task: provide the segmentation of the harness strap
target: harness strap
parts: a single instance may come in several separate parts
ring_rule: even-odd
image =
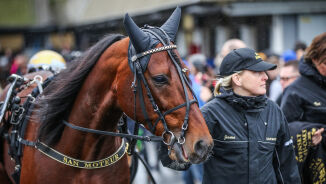
[[[148,113],[147,113],[144,100],[143,93],[141,86],[141,82],[139,78],[137,78],[137,88],[136,92],[140,91],[139,92],[139,96],[140,106],[142,111],[144,115],[145,121],[150,129],[151,132],[154,132],[155,130],[155,126],[153,127],[150,120],[149,119]],[[141,71],[142,70],[140,64],[137,62],[135,62],[136,69],[137,71]],[[135,101],[136,103],[136,99],[135,97]],[[136,105],[135,103],[135,107],[136,109]],[[136,116],[133,118],[137,118]],[[133,112],[136,113],[136,111]],[[140,75],[142,74],[137,74]]]
[[[19,136],[18,141],[22,144],[29,146],[34,147],[42,153],[47,156],[54,160],[55,160],[63,164],[73,167],[85,169],[92,169],[103,168],[111,165],[115,163],[121,159],[124,156],[128,149],[129,145],[125,138],[122,139],[122,142],[120,146],[116,152],[109,156],[103,159],[94,161],[87,161],[76,159],[61,153],[57,151],[43,143],[39,141],[34,142],[23,139]]]
[[[38,141],[35,144],[35,148],[45,155],[63,164],[73,167],[85,169],[94,169],[103,168],[111,165],[115,163],[121,159],[125,154],[126,153],[128,148],[128,144],[126,140],[122,138],[122,142],[121,145],[117,151],[108,157],[105,158],[100,160],[92,161],[86,161],[73,158],[59,152],[55,150],[43,143]]]
[[[32,141],[29,141],[24,139],[19,136],[18,137],[18,141],[22,144],[26,145],[27,146],[35,147],[36,143]]]
[[[168,114],[185,106],[186,106],[186,103],[182,104],[181,104],[171,109],[170,109],[163,113],[163,117],[164,117]],[[158,120],[157,118],[154,124],[154,127],[156,127],[160,119],[159,117]],[[197,103],[197,100],[191,100],[189,103],[191,104],[196,103]]]
[[[90,133],[100,134],[103,135],[116,136],[123,137],[127,138],[136,139],[149,142],[150,141],[158,142],[162,141],[162,137],[156,136],[144,136],[132,135],[123,133],[113,132],[97,130],[83,127],[77,126],[67,122],[68,121],[63,120],[63,123],[67,126],[73,129]]]

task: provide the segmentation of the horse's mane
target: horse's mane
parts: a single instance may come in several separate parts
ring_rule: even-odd
[[[38,138],[49,145],[52,145],[58,142],[61,136],[64,126],[62,121],[67,115],[67,111],[69,112],[82,85],[85,79],[104,51],[111,45],[117,41],[121,40],[124,36],[116,34],[107,36],[101,40],[85,52],[81,57],[74,60],[65,70],[61,71],[45,89],[43,95],[38,102],[39,107],[37,112],[37,116],[38,116],[41,122],[40,128],[38,134]]]

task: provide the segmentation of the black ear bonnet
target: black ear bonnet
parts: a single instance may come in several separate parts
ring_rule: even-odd
[[[168,20],[160,27],[154,27],[146,25],[142,28],[138,27],[128,14],[125,15],[124,22],[124,26],[128,35],[130,39],[128,51],[128,63],[132,71],[135,72],[134,67],[132,63],[132,57],[140,54],[155,48],[161,41],[160,40],[164,40],[165,43],[161,43],[164,45],[170,45],[170,42],[175,42],[175,40],[180,20],[181,16],[181,10],[178,6],[172,14]],[[149,54],[142,57],[138,58],[140,62],[143,72],[146,70],[151,54]],[[158,35],[161,39],[157,38]]]

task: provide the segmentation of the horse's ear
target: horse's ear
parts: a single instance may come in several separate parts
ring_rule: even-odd
[[[149,36],[140,29],[131,18],[128,14],[125,14],[125,17],[123,22],[124,24],[125,29],[137,53],[143,52],[147,50],[148,45],[150,41],[150,40]]]
[[[178,7],[177,7],[169,18],[161,27],[168,35],[173,42],[175,41],[177,30],[178,32],[178,29],[181,17],[181,9]]]

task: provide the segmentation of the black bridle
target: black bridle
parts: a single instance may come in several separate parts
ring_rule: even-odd
[[[190,105],[194,103],[198,103],[196,99],[190,100],[189,96],[187,92],[187,85],[193,94],[194,93],[189,83],[185,74],[186,69],[181,69],[181,66],[177,63],[178,58],[172,53],[172,49],[176,49],[177,45],[170,45],[170,39],[163,29],[157,27],[153,27],[146,25],[143,30],[143,31],[151,34],[160,41],[163,45],[163,47],[155,48],[135,55],[131,58],[134,70],[134,82],[131,84],[134,90],[134,94],[135,100],[138,91],[141,104],[141,109],[150,130],[154,135],[155,133],[157,124],[160,120],[164,126],[164,131],[161,136],[165,145],[172,146],[176,142],[182,145],[185,141],[185,134],[188,127],[189,113],[190,109]],[[158,107],[154,99],[147,82],[144,76],[143,69],[140,63],[140,58],[144,57],[144,56],[158,52],[162,51],[167,51],[168,54],[176,68],[183,87],[184,93],[185,94],[186,102],[171,109],[170,109],[163,113]],[[172,131],[170,131],[165,120],[165,116],[183,107],[186,107],[186,112],[181,131],[180,135],[177,139]],[[145,108],[142,91],[140,85],[141,82],[143,82],[147,95],[154,110],[159,116],[155,121],[153,127],[152,125]],[[170,139],[167,141],[163,138],[167,135],[170,135]],[[137,123],[136,114],[136,108],[134,110],[134,119]],[[135,101],[134,107],[136,107],[136,100]],[[165,36],[166,40],[163,39]],[[138,85],[136,85],[136,80]],[[195,95],[192,96],[195,97]]]

